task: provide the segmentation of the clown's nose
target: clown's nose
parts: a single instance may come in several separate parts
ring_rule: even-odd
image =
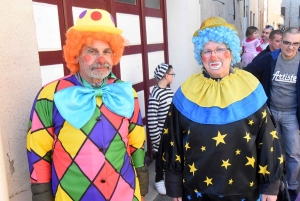
[[[98,58],[98,62],[102,64],[106,62],[105,58],[102,56],[101,56]]]

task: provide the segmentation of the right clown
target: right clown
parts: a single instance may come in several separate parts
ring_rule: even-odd
[[[262,193],[262,201],[276,201],[283,167],[283,158],[278,137],[266,103],[267,98],[261,85],[257,79],[247,72],[230,66],[240,60],[240,41],[235,27],[219,17],[211,17],[204,21],[199,29],[194,34],[193,38],[195,58],[203,67],[200,73],[190,76],[177,91],[174,96],[164,128],[160,149],[162,157],[162,165],[165,170],[165,178],[167,195],[173,198],[173,201],[188,200],[206,201],[211,200],[231,201],[240,200],[255,201]]]

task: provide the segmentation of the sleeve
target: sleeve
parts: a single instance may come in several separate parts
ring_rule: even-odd
[[[142,117],[140,112],[140,108],[136,92],[134,90],[134,111],[132,116],[130,120],[129,131],[128,140],[130,148],[130,152],[133,162],[133,164],[136,168],[145,166],[144,165],[144,161],[145,155],[144,146],[146,138],[146,136],[142,120]]]
[[[256,48],[257,53],[258,52],[261,52],[262,50],[261,46],[259,44]]]
[[[43,184],[33,184],[31,185],[32,197],[32,201],[54,201],[54,196],[52,195],[51,184],[52,183],[47,183]]]
[[[44,90],[41,90],[34,102],[31,112],[28,128],[26,144],[29,167],[31,182],[34,183],[46,183],[51,182],[51,174],[52,152],[52,148],[54,140],[54,132],[52,120],[53,104],[53,99],[48,99],[46,95]]]
[[[145,155],[144,146],[146,138],[145,130],[144,130],[141,113],[140,112],[140,108],[136,93],[133,89],[134,97],[134,111],[132,116],[130,120],[129,131],[128,140],[129,144],[130,152],[132,159],[133,165],[135,166],[140,186],[141,194],[142,195],[148,194],[149,176],[148,169],[146,164],[144,163],[145,161]]]
[[[153,97],[150,96],[149,100],[148,109],[148,116],[147,114],[148,122],[149,134],[153,147],[153,149],[156,153],[158,150],[161,136],[160,135],[160,131],[158,125],[158,115],[159,101]]]
[[[274,121],[269,111],[267,106],[265,105],[260,111],[262,115],[263,121],[262,125],[261,125],[256,144],[258,148],[257,169],[258,173],[258,178],[261,185],[261,193],[271,195],[277,195],[279,188],[279,181],[282,175],[283,167],[283,157],[280,145],[279,137],[278,137],[275,126]]]
[[[179,120],[179,116],[180,116],[179,112],[176,108],[172,103],[169,110],[172,114],[167,116],[162,135],[161,143],[159,149],[159,155],[162,156],[161,165],[165,170],[165,181],[166,191],[168,196],[173,198],[182,197],[183,193],[183,179],[182,175],[184,159],[183,152],[183,135],[184,131],[181,129],[181,125]]]
[[[258,59],[250,63],[244,68],[242,69],[249,72],[254,75],[257,79],[260,79],[263,68],[262,65],[263,67],[263,61],[262,63],[261,58]]]

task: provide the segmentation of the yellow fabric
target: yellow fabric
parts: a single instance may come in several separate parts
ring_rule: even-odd
[[[53,143],[53,139],[49,134],[47,130],[45,129],[40,130],[37,132],[32,133],[31,129],[30,129],[27,134],[27,140],[26,142],[27,150],[34,150],[36,154],[37,154],[42,157],[45,156],[48,151],[52,149]]]
[[[71,201],[74,199],[70,198],[70,196],[62,189],[61,185],[58,185],[57,192],[55,197],[55,201]]]
[[[53,101],[54,97],[53,95],[55,92],[57,85],[57,81],[55,81],[53,82],[48,84],[47,87],[45,85],[44,87],[41,91],[39,95],[37,100],[43,99],[47,99]],[[52,97],[51,95],[52,93]]]
[[[82,145],[84,142],[86,138],[86,135],[80,130],[74,127],[66,121],[65,121],[63,126],[62,127],[58,136],[58,138],[62,144],[62,145],[68,154],[69,153],[72,158],[74,158],[76,155],[79,149]],[[67,142],[68,143],[63,143],[63,142]],[[70,136],[71,133],[71,138]]]
[[[202,107],[211,107],[216,106],[221,108],[225,108],[235,102],[239,101],[243,99],[253,92],[258,86],[259,82],[255,77],[246,71],[235,68],[233,73],[225,77],[219,82],[209,78],[203,76],[202,72],[198,73],[191,76],[183,83],[181,87],[182,91],[186,98],[198,105]]]
[[[72,29],[74,29],[78,31],[84,31],[97,32],[101,32],[101,31],[113,34],[122,34],[122,30],[116,28],[114,22],[112,21],[111,14],[105,10],[101,9],[91,9],[87,10],[85,15],[81,18],[77,18],[76,23],[73,27],[69,28]],[[93,20],[91,17],[92,13],[93,13],[96,12],[101,13],[101,19],[97,20]]]
[[[224,26],[229,28],[237,32],[237,30],[234,25],[226,22],[223,18],[214,16],[215,17],[211,17],[205,20],[201,25],[200,29],[199,29],[195,32],[194,32],[193,36],[198,36],[198,32],[199,30],[203,30],[207,28],[211,28],[220,26]]]

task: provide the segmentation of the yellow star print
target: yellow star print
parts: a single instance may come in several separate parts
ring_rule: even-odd
[[[251,120],[249,120],[248,124],[252,126],[252,125],[254,122],[252,118]]]
[[[232,186],[233,180],[231,178],[229,181],[229,185],[230,183]]]
[[[189,165],[190,169],[190,173],[191,172],[193,173],[193,177],[194,176],[194,172],[197,171],[197,170],[194,165],[194,163],[191,165]]]
[[[250,133],[245,132],[247,133],[246,134],[243,138],[247,139],[247,141],[248,143],[250,139],[251,141]]]
[[[241,151],[242,150],[237,149],[235,152],[236,152],[236,155],[240,155]]]
[[[272,146],[270,149],[270,152],[273,152],[274,150]]]
[[[190,130],[188,130],[188,136],[190,134]]]
[[[207,185],[208,187],[209,184],[213,185],[212,180],[214,178],[208,178],[206,175],[206,180],[204,181]]]
[[[250,183],[250,187],[251,187],[255,184],[254,183],[252,180]]]
[[[189,145],[189,143],[187,141],[185,146],[186,150],[186,151],[190,148]]]
[[[205,151],[206,151],[206,147],[204,146],[201,147],[202,152]]]
[[[183,179],[183,183],[185,183],[185,179]]]
[[[231,165],[229,162],[229,159],[225,161],[223,160],[222,159],[223,165],[222,163],[221,167],[224,166],[227,170],[227,167]]]
[[[170,143],[171,146],[174,146],[174,142],[172,140]]]
[[[169,111],[168,116],[171,116],[171,112],[170,113]]]
[[[164,133],[162,134],[168,134],[168,128],[164,128]]]
[[[217,140],[216,141],[216,145],[217,147],[219,143],[221,143],[226,144],[224,140],[224,139],[227,135],[228,134],[221,135],[221,134],[218,130],[218,136],[211,139]]]
[[[277,132],[276,130],[273,131],[269,133],[271,134],[273,138],[272,139],[273,139],[276,138],[274,139],[279,139],[277,135],[276,136]]]
[[[263,174],[265,177],[265,174],[269,174],[271,173],[267,171],[267,166],[269,165],[264,166],[260,166],[259,164],[259,167],[260,169],[258,173]]]
[[[162,156],[162,160],[165,161],[166,161],[164,157],[165,155],[165,151]]]
[[[282,164],[284,160],[283,157],[283,155],[280,156],[282,157],[278,157],[278,158],[280,162],[280,164]]]
[[[181,159],[179,155],[176,155],[176,157],[175,161],[179,161],[181,164]]]
[[[248,161],[245,166],[250,165],[254,168],[255,158],[253,156],[250,158],[246,156],[246,157]]]
[[[265,109],[262,113],[263,116],[261,117],[264,118],[268,115],[267,114]]]

